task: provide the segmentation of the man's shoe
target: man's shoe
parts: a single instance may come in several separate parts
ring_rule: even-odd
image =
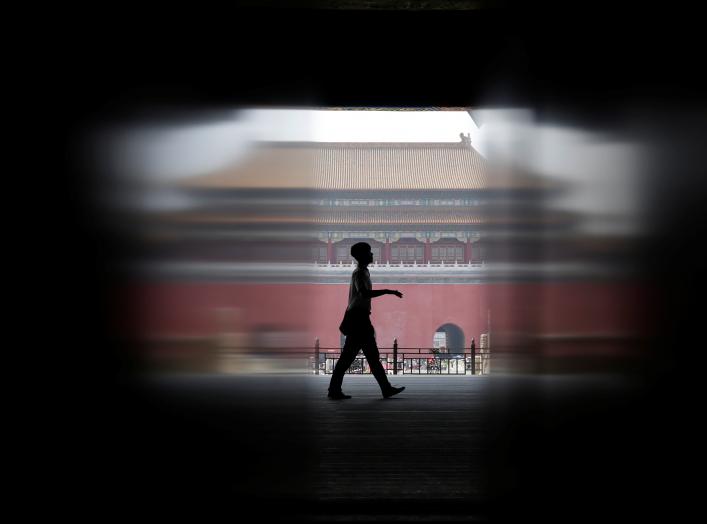
[[[338,392],[329,392],[328,394],[328,398],[333,399],[339,400],[340,399],[348,399],[353,398],[349,395],[347,395],[340,391]]]
[[[403,385],[402,387],[397,387],[391,386],[391,387],[383,392],[383,394],[384,398],[388,398],[401,392],[406,389]]]

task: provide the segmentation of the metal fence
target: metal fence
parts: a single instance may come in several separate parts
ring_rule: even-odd
[[[490,375],[490,351],[484,348],[480,349],[473,347],[466,351],[455,353],[441,352],[434,348],[410,348],[398,347],[396,339],[392,347],[379,348],[380,361],[387,374],[426,375]],[[221,347],[217,352],[222,365],[228,365],[242,370],[259,364],[266,368],[276,368],[284,365],[290,369],[301,369],[302,364],[312,374],[332,374],[341,353],[341,347],[320,347],[317,339],[314,348],[296,347]],[[360,352],[347,370],[347,374],[368,374],[372,372],[364,355]]]
[[[432,348],[399,348],[396,341],[392,348],[379,348],[381,364],[388,374],[445,375],[486,375],[490,373],[490,353],[487,349],[479,350],[471,347],[469,351],[454,353],[441,353]],[[315,374],[331,374],[339,358],[341,348],[320,348],[317,342],[312,362],[312,366]],[[363,354],[358,354],[346,373],[353,374],[362,374],[371,373],[367,360]]]

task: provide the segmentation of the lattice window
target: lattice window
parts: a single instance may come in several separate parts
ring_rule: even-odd
[[[396,263],[402,262],[405,263],[411,263],[416,262],[421,264],[424,260],[424,247],[420,245],[410,244],[409,245],[403,244],[400,244],[391,246],[391,262]]]
[[[373,262],[376,263],[376,262],[380,263],[381,261],[381,248],[379,247],[372,247],[371,249],[373,256]]]
[[[313,248],[312,252],[314,261],[321,263],[325,263],[328,262],[327,259],[327,248],[325,247],[315,247],[317,248]]]
[[[462,246],[455,246],[444,245],[440,246],[433,246],[431,250],[431,263],[452,263],[456,262],[461,263],[463,262],[464,251]]]
[[[352,260],[350,253],[350,246],[338,246],[334,249],[336,249],[336,262],[350,263]]]

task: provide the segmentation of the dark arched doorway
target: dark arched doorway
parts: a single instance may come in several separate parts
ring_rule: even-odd
[[[453,354],[460,354],[464,352],[465,344],[465,339],[464,334],[461,328],[455,324],[447,323],[439,327],[435,330],[435,334],[433,338],[433,346],[437,346],[444,347],[443,351]]]

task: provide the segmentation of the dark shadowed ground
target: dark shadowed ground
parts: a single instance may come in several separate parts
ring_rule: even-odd
[[[402,395],[386,400],[381,397],[372,376],[346,376],[344,390],[355,397],[344,402],[326,399],[328,376],[239,376],[173,375],[148,378],[135,388],[130,406],[124,405],[115,431],[122,436],[127,454],[113,466],[126,481],[126,501],[143,500],[170,508],[184,502],[189,509],[203,505],[205,511],[231,509],[235,514],[266,515],[286,519],[317,519],[389,516],[423,518],[452,518],[480,514],[484,493],[485,394],[487,377],[402,377],[396,381],[409,387]]]
[[[666,466],[665,449],[647,461],[644,454],[659,438],[646,434],[646,417],[638,384],[611,376],[535,376],[457,377],[397,376],[392,382],[408,387],[400,396],[382,400],[372,376],[345,376],[344,391],[354,396],[348,401],[330,401],[325,396],[329,376],[299,375],[162,375],[122,388],[109,416],[97,419],[101,440],[93,469],[97,482],[87,488],[93,502],[122,514],[224,515],[237,520],[278,520],[513,521],[523,514],[560,522],[571,508],[583,507],[576,521],[596,519],[612,504],[626,514],[642,514],[646,508],[633,510],[653,472]]]

